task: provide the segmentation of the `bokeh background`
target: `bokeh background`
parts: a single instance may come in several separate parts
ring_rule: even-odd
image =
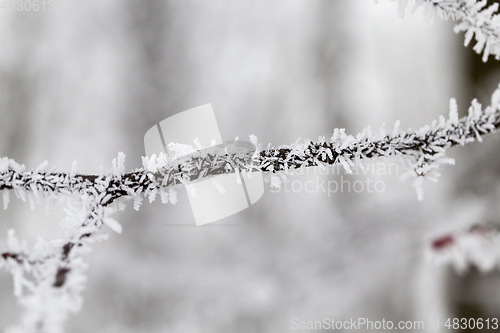
[[[22,12],[0,9],[0,153],[32,168],[46,159],[59,170],[69,171],[72,160],[79,160],[79,173],[97,173],[99,166],[109,167],[119,151],[126,153],[126,169],[140,168],[144,134],[152,125],[178,112],[207,103],[213,105],[223,139],[245,138],[254,133],[264,145],[290,144],[300,138],[330,137],[334,128],[341,127],[354,135],[370,124],[377,130],[384,122],[388,131],[399,118],[403,128],[418,128],[447,113],[449,98],[457,98],[462,115],[475,96],[486,106],[500,79],[498,62],[481,63],[480,57],[463,46],[463,36],[452,33],[453,22],[426,23],[420,11],[403,19],[397,16],[397,4],[390,1],[266,0],[73,1],[54,0],[52,11]],[[484,222],[499,224],[500,176],[499,135],[493,135],[478,143],[450,150],[458,165],[443,167],[439,184],[426,184],[425,201],[418,201],[411,183],[401,183],[395,174],[368,177],[385,182],[384,193],[348,192],[328,196],[325,192],[271,192],[267,183],[265,196],[249,209],[221,221],[242,227],[170,227],[169,223],[195,223],[185,191],[180,190],[178,205],[144,204],[139,212],[129,206],[116,216],[124,228],[122,235],[112,234],[109,240],[96,245],[86,259],[90,264],[82,311],[67,321],[67,332],[291,332],[291,319],[308,320],[366,318],[373,320],[429,320],[452,317],[496,317],[500,311],[500,280],[497,272],[480,274],[473,268],[461,276],[448,267],[438,267],[425,258],[425,250],[430,236]],[[31,243],[38,234],[49,239],[59,236],[58,223],[63,216],[62,207],[47,215],[43,208],[30,212],[29,204],[16,199],[6,211],[0,211],[0,247],[5,246],[6,230],[13,228]],[[12,276],[0,271],[0,328],[17,322],[21,313],[13,295]],[[365,180],[367,176],[326,175],[310,174],[291,179],[301,180]]]

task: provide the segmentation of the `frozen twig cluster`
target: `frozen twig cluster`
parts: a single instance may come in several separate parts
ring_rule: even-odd
[[[8,208],[10,188],[17,197],[30,202],[32,208],[44,203],[49,211],[57,200],[67,204],[67,215],[61,223],[63,237],[49,242],[38,236],[36,244],[32,247],[17,238],[13,229],[8,231],[7,250],[1,254],[3,259],[0,263],[10,271],[14,278],[14,293],[25,310],[21,326],[9,329],[13,332],[62,332],[62,325],[69,312],[77,312],[80,308],[82,301],[80,294],[85,285],[86,279],[85,275],[86,265],[83,261],[83,255],[89,251],[91,243],[107,238],[107,234],[98,233],[103,224],[120,233],[120,225],[110,217],[115,211],[124,207],[119,201],[112,205],[103,205],[103,199],[99,194],[104,183],[97,179],[91,187],[77,189],[80,185],[85,187],[85,183],[76,173],[76,164],[74,164],[70,173],[65,175],[46,171],[46,162],[27,174],[25,167],[3,157],[0,161],[1,185],[3,189],[4,208]],[[119,158],[123,164],[123,153]],[[30,174],[29,180],[24,176]],[[49,188],[54,185],[59,188]]]
[[[369,126],[356,136],[349,135],[342,129],[336,129],[329,140],[322,137],[315,141],[308,140],[274,148],[263,148],[254,135],[249,138],[256,147],[255,151],[240,150],[234,145],[219,151],[196,152],[180,160],[170,161],[166,155],[143,157],[143,167],[126,174],[123,153],[112,162],[112,168],[100,171],[99,175],[77,175],[75,162],[69,174],[47,169],[47,161],[32,171],[8,158],[0,158],[0,188],[3,192],[4,209],[8,207],[10,193],[31,204],[32,208],[44,204],[48,210],[59,200],[67,205],[67,217],[62,221],[63,237],[49,242],[41,238],[32,247],[17,238],[13,229],[8,234],[7,249],[1,254],[0,262],[14,277],[14,291],[25,311],[21,325],[10,332],[61,332],[63,323],[68,313],[78,311],[82,302],[80,294],[85,284],[85,264],[82,256],[90,250],[90,244],[108,237],[102,231],[104,224],[120,234],[121,225],[111,217],[113,213],[124,208],[127,200],[133,200],[135,210],[139,209],[144,198],[152,202],[159,195],[163,203],[177,203],[175,186],[225,173],[262,171],[273,187],[279,187],[282,178],[298,169],[340,163],[348,173],[365,160],[382,157],[398,157],[408,170],[401,178],[412,178],[420,200],[423,196],[422,184],[424,180],[437,181],[439,165],[454,162],[446,156],[446,151],[453,146],[482,140],[482,136],[494,132],[500,125],[500,87],[492,96],[491,105],[483,109],[475,99],[472,103],[467,116],[459,118],[455,101],[450,100],[450,115],[448,119],[442,117],[417,131],[402,131],[397,123],[389,134],[383,127],[375,133]],[[460,20],[455,31],[465,31],[467,45],[475,34],[477,43],[474,48],[478,53],[482,52],[486,61],[490,53],[500,59],[498,16],[494,14],[498,5],[485,8],[485,2],[454,0],[416,0],[416,6],[424,5],[430,16],[437,14],[442,17]],[[434,250],[439,251],[444,261],[456,260],[452,245],[462,244],[455,235],[434,246]],[[404,10],[408,1],[400,0],[400,7]],[[488,262],[485,267],[490,268],[492,264]]]

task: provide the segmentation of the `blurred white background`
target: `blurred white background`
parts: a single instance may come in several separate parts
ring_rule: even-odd
[[[420,12],[399,19],[395,2],[383,0],[377,5],[371,1],[279,0],[86,1],[54,1],[52,12],[16,12],[0,9],[0,156],[7,156],[31,168],[46,160],[59,170],[69,171],[72,160],[79,160],[79,173],[97,173],[100,165],[108,167],[119,151],[125,152],[128,171],[141,166],[144,133],[156,123],[178,112],[212,102],[223,139],[245,138],[254,133],[264,145],[290,144],[300,138],[330,137],[337,126],[354,135],[370,124],[377,130],[384,122],[388,130],[400,118],[403,128],[418,128],[447,113],[449,98],[456,97],[464,114],[473,96],[486,104],[499,78],[497,64],[481,65],[479,56],[462,47],[463,36],[453,34],[453,22],[436,21],[434,25],[425,22]],[[291,332],[291,318],[306,320],[369,318],[373,320],[426,320],[463,316],[495,316],[500,309],[499,280],[496,272],[481,277],[473,271],[461,277],[444,267],[436,267],[425,259],[424,248],[430,235],[479,222],[499,222],[495,208],[500,196],[498,137],[493,136],[480,143],[452,150],[458,166],[443,168],[439,184],[426,184],[426,200],[419,202],[410,183],[401,183],[396,174],[377,177],[386,185],[383,193],[337,193],[329,197],[326,193],[271,193],[267,184],[265,196],[252,207],[222,222],[241,223],[242,227],[198,228],[168,228],[167,223],[195,223],[185,192],[180,192],[177,206],[145,203],[138,213],[130,206],[116,217],[124,227],[123,235],[112,234],[110,240],[97,245],[87,259],[90,265],[82,312],[68,320],[67,332]],[[0,214],[0,247],[4,247],[7,228],[14,228],[31,242],[39,233],[47,238],[57,237],[62,208],[47,216],[42,209],[29,211],[29,204],[14,199],[9,209]],[[12,294],[12,277],[0,272],[0,328],[18,322],[20,311]],[[319,176],[323,180],[340,179],[341,175]],[[296,178],[316,181],[315,174]],[[367,176],[347,176],[362,181]]]

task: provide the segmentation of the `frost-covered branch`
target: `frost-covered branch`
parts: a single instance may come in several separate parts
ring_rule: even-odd
[[[474,36],[476,43],[473,48],[475,52],[479,54],[483,53],[483,61],[486,62],[490,54],[495,56],[496,60],[500,60],[500,17],[497,13],[499,6],[498,2],[487,7],[487,1],[465,0],[414,0],[413,12],[423,5],[425,15],[429,20],[434,20],[436,15],[444,19],[450,18],[459,22],[454,29],[455,33],[465,32],[465,46],[468,46]],[[399,3],[399,12],[402,17],[410,0],[397,0]]]
[[[94,200],[87,198],[67,197],[66,199],[68,206],[66,217],[61,224],[65,237],[48,242],[39,236],[35,245],[31,249],[25,241],[20,241],[16,236],[14,230],[9,230],[7,242],[8,250],[2,254],[4,261],[0,264],[5,266],[14,276],[14,293],[19,299],[24,311],[23,319],[20,327],[11,328],[9,332],[62,332],[63,324],[69,312],[75,313],[80,310],[82,302],[81,292],[85,286],[86,280],[85,271],[87,267],[83,260],[83,255],[89,252],[91,243],[107,238],[108,234],[99,234],[98,232],[114,210],[94,204]]]
[[[450,100],[450,119],[442,117],[417,131],[411,132],[401,131],[397,122],[391,134],[387,134],[383,126],[376,134],[369,126],[356,136],[347,135],[344,129],[335,129],[330,141],[321,136],[316,142],[308,140],[298,143],[263,149],[253,135],[250,140],[258,147],[256,151],[236,150],[233,145],[221,153],[202,152],[171,164],[163,154],[149,158],[143,157],[143,167],[129,173],[124,172],[124,155],[120,154],[117,161],[113,160],[113,168],[96,175],[77,175],[75,169],[69,173],[46,171],[47,163],[45,162],[33,171],[26,171],[24,166],[6,158],[0,159],[0,190],[13,190],[16,195],[23,200],[28,199],[33,207],[44,197],[53,201],[57,194],[77,194],[94,198],[99,205],[106,207],[119,198],[135,200],[135,207],[139,206],[143,196],[148,197],[152,202],[159,193],[164,202],[176,202],[174,186],[220,174],[238,171],[244,172],[260,171],[272,174],[293,174],[294,169],[340,163],[349,174],[352,168],[363,160],[379,157],[388,157],[399,156],[405,164],[411,167],[405,177],[424,178],[433,179],[435,170],[441,162],[451,162],[444,158],[446,150],[454,145],[463,145],[477,140],[482,141],[482,136],[492,132],[500,126],[500,88],[493,93],[491,105],[484,110],[475,99],[470,106],[468,115],[459,120],[455,100]],[[4,192],[4,206],[8,204],[9,192]]]
[[[500,88],[493,94],[492,105],[483,110],[477,101],[473,101],[467,116],[459,119],[455,102],[450,101],[450,119],[441,118],[415,132],[402,132],[398,122],[390,135],[383,128],[374,134],[369,127],[356,136],[347,135],[343,129],[336,129],[329,142],[322,138],[315,142],[310,141],[272,148],[263,149],[254,136],[250,138],[257,147],[256,151],[238,151],[233,145],[218,153],[198,153],[176,163],[169,162],[163,153],[159,157],[143,158],[143,168],[125,174],[124,155],[120,154],[112,163],[113,167],[96,175],[78,175],[75,163],[70,173],[46,171],[46,162],[30,172],[23,166],[7,158],[0,159],[0,187],[3,191],[4,209],[9,204],[9,191],[13,191],[17,197],[30,202],[33,208],[44,202],[50,208],[58,198],[68,204],[68,215],[62,224],[64,234],[63,238],[48,242],[40,238],[35,246],[30,249],[27,244],[18,240],[13,231],[9,231],[8,250],[2,253],[3,263],[14,276],[16,296],[20,297],[26,310],[24,324],[28,331],[47,331],[43,327],[58,328],[69,311],[78,311],[81,301],[79,294],[83,288],[85,280],[83,273],[86,267],[81,256],[89,250],[89,244],[107,236],[100,233],[102,226],[106,225],[116,232],[121,232],[121,225],[110,217],[113,213],[124,208],[126,199],[134,199],[134,208],[139,209],[142,199],[146,196],[151,203],[159,193],[162,201],[175,204],[177,200],[174,186],[224,173],[260,171],[265,172],[272,186],[279,186],[279,177],[275,174],[290,175],[299,168],[341,163],[347,173],[363,160],[380,157],[399,156],[409,169],[405,176],[413,176],[417,192],[421,197],[421,184],[424,179],[435,180],[438,164],[451,161],[444,156],[448,148],[482,139],[483,135],[490,133],[500,126]],[[30,280],[24,273],[31,274]]]
[[[223,152],[200,152],[178,161],[170,161],[164,154],[143,159],[143,167],[126,174],[123,154],[113,161],[111,170],[103,170],[97,175],[77,175],[75,162],[70,173],[47,170],[47,161],[32,171],[8,158],[0,158],[0,188],[3,192],[4,209],[8,207],[10,191],[23,200],[28,200],[33,208],[44,203],[48,209],[58,200],[67,203],[67,217],[62,221],[63,237],[49,242],[39,237],[33,248],[18,239],[13,230],[9,231],[6,251],[1,254],[0,264],[13,274],[15,294],[25,309],[22,325],[10,332],[61,332],[63,323],[68,313],[78,311],[81,305],[80,293],[85,283],[83,255],[90,250],[90,244],[108,237],[101,232],[104,224],[120,234],[121,225],[111,217],[113,213],[124,208],[126,200],[134,200],[134,209],[139,209],[144,197],[152,203],[159,194],[163,203],[177,203],[175,186],[225,173],[263,171],[273,187],[280,186],[280,178],[302,168],[340,163],[348,173],[364,160],[382,157],[398,157],[409,169],[401,178],[412,178],[419,198],[423,197],[422,184],[425,179],[437,181],[439,164],[454,162],[445,156],[446,151],[453,146],[482,140],[482,136],[494,132],[500,125],[500,88],[493,93],[491,105],[484,110],[474,99],[467,116],[459,119],[455,100],[450,101],[450,119],[441,118],[417,131],[401,131],[397,122],[390,134],[383,128],[374,133],[369,126],[356,136],[347,135],[343,129],[336,129],[329,141],[322,137],[315,141],[307,140],[284,146],[263,149],[253,135],[250,139],[256,147],[255,151],[238,150],[236,146],[227,147]],[[463,0],[416,0],[416,7],[424,5],[429,16],[438,15],[460,21],[455,28],[456,32],[465,31],[465,44],[476,38],[475,52],[482,53],[484,62],[490,53],[500,60],[500,22],[497,14],[498,4],[485,8],[487,1]],[[450,249],[457,239],[450,236],[433,243],[435,250]],[[398,0],[403,11],[408,0]]]
[[[413,13],[419,6],[424,6],[424,13],[429,20],[434,20],[436,15],[444,19],[450,18],[459,21],[454,28],[455,33],[465,32],[464,46],[468,46],[474,36],[476,42],[472,50],[481,55],[484,63],[488,60],[489,55],[494,55],[496,60],[500,60],[500,16],[497,12],[499,7],[499,3],[494,3],[488,7],[486,0],[479,1],[475,0],[415,0],[413,8]],[[453,266],[459,271],[465,270],[469,264],[474,264],[482,271],[489,271],[500,267],[500,237],[498,231],[489,227],[475,225],[468,230],[457,231],[433,240],[427,250],[439,264],[447,263]],[[410,0],[397,0],[399,4],[399,12],[402,17]],[[498,97],[493,96],[492,106]]]

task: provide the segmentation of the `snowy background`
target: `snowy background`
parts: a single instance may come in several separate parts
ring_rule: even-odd
[[[450,96],[457,98],[462,115],[474,96],[486,105],[500,78],[497,63],[481,64],[480,57],[462,46],[463,37],[453,34],[453,22],[426,23],[420,12],[399,19],[395,3],[386,0],[377,5],[371,1],[265,0],[84,1],[55,1],[52,12],[11,12],[0,8],[0,156],[7,156],[32,168],[45,160],[60,170],[69,171],[73,160],[78,160],[80,173],[96,173],[101,165],[108,167],[119,151],[125,152],[128,171],[140,166],[144,154],[143,135],[151,126],[173,114],[211,102],[224,140],[243,139],[254,133],[264,145],[290,144],[300,138],[330,137],[335,127],[343,127],[351,135],[370,125],[377,129],[384,123],[389,130],[399,118],[403,128],[418,128],[447,113]],[[289,332],[292,318],[307,320],[366,318],[374,320],[428,320],[451,317],[494,317],[500,312],[500,280],[497,272],[482,275],[474,270],[460,276],[450,269],[433,265],[424,254],[430,237],[478,223],[499,224],[500,177],[499,136],[492,135],[485,142],[451,150],[458,165],[444,167],[439,184],[426,184],[425,201],[418,201],[411,183],[401,183],[396,174],[368,176],[385,184],[383,193],[334,193],[296,191],[272,193],[267,184],[265,196],[251,208],[221,221],[229,224],[240,223],[242,227],[191,228],[170,227],[167,223],[194,223],[186,193],[180,192],[178,205],[146,204],[137,212],[130,207],[115,216],[124,226],[123,235],[112,234],[109,240],[94,246],[94,252],[86,257],[90,264],[82,311],[67,322],[67,332]],[[15,228],[21,236],[33,241],[38,234],[49,239],[59,235],[58,224],[63,215],[62,208],[47,216],[42,209],[30,212],[28,203],[15,200],[0,216],[0,248],[4,247],[7,228]],[[0,271],[0,328],[18,322],[20,311],[12,292],[12,276]],[[292,178],[301,182],[345,179],[365,181],[367,176],[311,175]]]

